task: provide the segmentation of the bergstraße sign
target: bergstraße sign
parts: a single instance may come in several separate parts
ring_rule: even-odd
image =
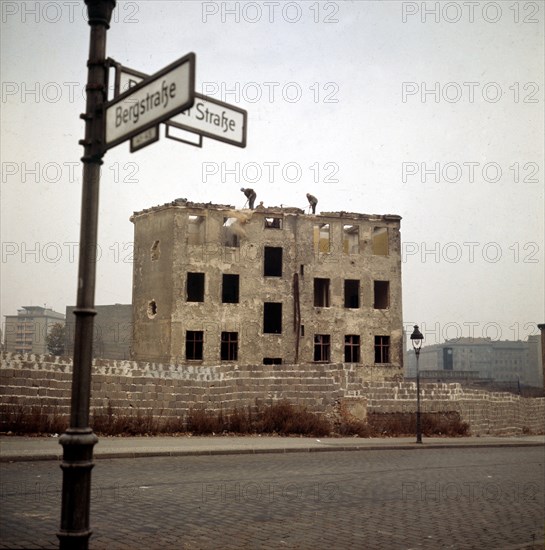
[[[193,133],[240,147],[246,147],[247,129],[247,111],[237,107],[195,92],[195,102],[192,108],[183,111],[165,122],[167,126],[167,137],[181,141],[185,141],[168,134],[169,127],[185,130]],[[146,74],[116,63],[115,93],[119,94],[148,78]],[[197,143],[185,142],[198,146],[202,146],[202,139]],[[133,147],[131,142],[131,152]]]
[[[105,105],[105,144],[107,150],[178,114],[182,111],[192,107],[195,99],[195,53],[190,53],[145,79],[113,99]]]

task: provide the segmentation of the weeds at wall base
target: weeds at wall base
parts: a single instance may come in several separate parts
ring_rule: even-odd
[[[204,408],[192,408],[182,417],[155,416],[149,411],[136,410],[133,415],[118,415],[111,406],[94,412],[90,425],[98,436],[146,436],[176,434],[209,435],[229,434],[238,435],[267,434],[322,437],[327,436],[391,437],[414,435],[416,430],[415,413],[369,413],[365,422],[344,414],[336,415],[332,419],[323,414],[310,411],[302,406],[284,400],[268,405],[257,402],[254,406],[236,407],[229,411],[211,411]],[[28,407],[22,406],[8,410],[5,406],[0,409],[0,432],[18,435],[61,434],[68,428],[68,416],[38,406]],[[458,412],[444,413],[422,413],[422,431],[424,436],[468,436],[470,425],[461,421]]]

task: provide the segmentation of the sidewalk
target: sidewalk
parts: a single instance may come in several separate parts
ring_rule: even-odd
[[[117,458],[131,458],[161,456],[172,456],[306,452],[382,450],[388,449],[403,450],[415,450],[462,447],[467,448],[476,447],[545,446],[545,435],[537,436],[434,438],[424,438],[421,445],[415,443],[415,438],[320,438],[265,436],[217,436],[207,437],[185,436],[166,437],[162,436],[150,437],[100,437],[98,443],[94,448],[94,459]],[[0,462],[39,460],[61,460],[63,450],[57,437],[38,437],[0,436]]]

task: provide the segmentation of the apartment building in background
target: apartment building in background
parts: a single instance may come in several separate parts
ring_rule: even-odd
[[[52,326],[57,323],[65,324],[65,318],[64,314],[56,312],[49,308],[37,306],[24,306],[17,311],[17,315],[6,315],[4,328],[5,336],[5,351],[19,353],[48,354],[46,338],[50,331]]]

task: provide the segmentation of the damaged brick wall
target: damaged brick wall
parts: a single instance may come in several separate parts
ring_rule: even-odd
[[[138,411],[164,418],[182,416],[192,407],[202,407],[212,410],[225,410],[253,404],[258,400],[265,404],[284,398],[322,412],[345,398],[366,412],[414,412],[416,407],[415,383],[378,379],[379,374],[346,364],[264,365],[235,368],[231,365],[209,366],[170,365],[96,359],[93,364],[91,409],[103,412],[110,405],[116,414],[131,415]],[[421,396],[422,412],[458,411],[463,421],[469,422],[472,435],[496,435],[545,432],[545,398],[524,398],[513,394],[464,389],[460,384],[423,384]],[[72,358],[3,353],[0,371],[0,402],[3,416],[24,407],[39,406],[46,412],[69,415],[70,406]]]

